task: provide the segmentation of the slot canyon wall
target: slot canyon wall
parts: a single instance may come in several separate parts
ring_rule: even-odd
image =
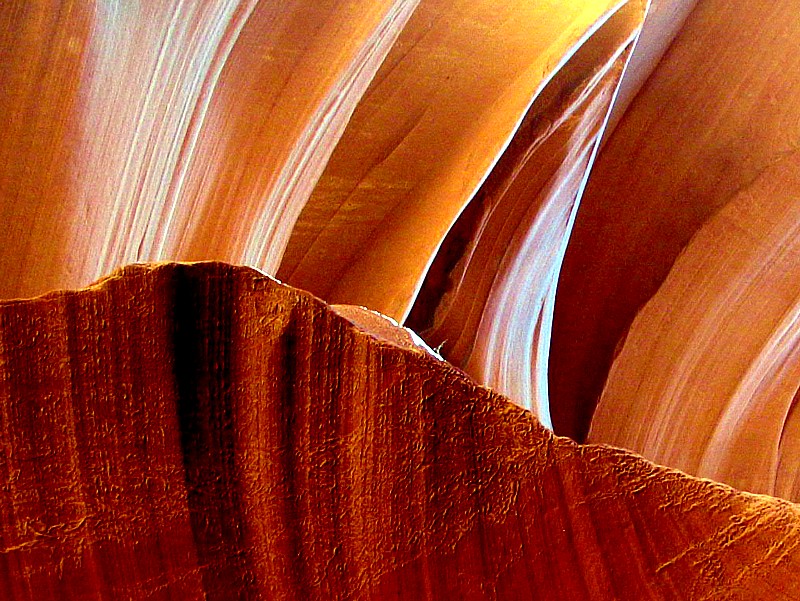
[[[0,129],[0,474],[0,577],[10,599],[272,598],[389,599],[800,599],[800,419],[794,409],[800,383],[799,137],[800,109],[800,14],[791,0],[766,5],[718,0],[571,0],[563,2],[464,0],[248,0],[92,2],[13,0],[0,6]]]

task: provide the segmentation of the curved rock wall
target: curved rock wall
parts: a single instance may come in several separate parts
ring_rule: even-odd
[[[772,3],[754,20],[751,5],[710,1],[701,2],[604,147],[584,196],[559,286],[551,359],[551,412],[556,430],[582,439],[592,419],[589,440],[607,442],[636,450],[655,461],[750,490],[797,499],[794,400],[800,382],[797,371],[797,281],[798,135],[800,54],[794,41],[800,33],[794,2]]]
[[[690,0],[529,2],[415,0],[142,2],[64,2],[37,0],[3,3],[0,175],[0,298],[30,297],[52,289],[84,285],[124,264],[141,261],[217,259],[254,266],[335,303],[367,306],[415,329],[450,362],[535,413],[542,423],[583,441],[602,392],[590,437],[636,449],[652,459],[753,490],[796,498],[794,244],[797,81],[796,7],[788,0],[761,7],[756,20],[752,3],[706,0],[698,4],[674,45],[665,50],[696,2]]]

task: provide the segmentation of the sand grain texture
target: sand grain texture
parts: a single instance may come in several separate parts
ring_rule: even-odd
[[[396,347],[351,324],[308,294],[283,286],[249,268],[206,263],[127,267],[88,289],[0,304],[0,478],[0,586],[7,599],[646,599],[794,599],[800,595],[800,512],[795,505],[768,497],[749,495],[653,465],[623,450],[575,444],[553,436],[528,412],[472,382],[460,372],[422,350]]]

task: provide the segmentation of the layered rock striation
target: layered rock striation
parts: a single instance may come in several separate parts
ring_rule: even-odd
[[[206,263],[128,267],[84,290],[0,304],[0,410],[2,429],[0,520],[0,581],[8,599],[228,599],[232,598],[315,599],[795,599],[800,593],[800,509],[786,501],[744,493],[652,464],[631,453],[605,446],[579,445],[545,430],[531,413],[479,385],[422,347],[394,344],[384,324],[377,335],[337,314],[317,299],[247,268]]]

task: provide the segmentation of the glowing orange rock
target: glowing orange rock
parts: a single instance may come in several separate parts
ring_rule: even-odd
[[[608,133],[583,195],[559,279],[548,371],[552,402],[551,417],[556,431],[584,441],[616,348],[639,308],[656,290],[678,253],[712,205],[685,194],[709,170],[708,158],[698,151],[709,125],[704,118],[688,119],[688,115],[720,110],[733,120],[750,119],[730,104],[733,92],[717,88],[709,98],[701,95],[705,87],[727,86],[741,65],[716,56],[720,48],[740,48],[739,27],[726,27],[731,15],[722,18],[719,6],[706,12],[722,31],[710,30],[695,18],[681,28],[696,2],[692,0],[661,0],[652,3],[615,103]],[[725,9],[751,16],[751,5],[739,3]],[[695,43],[699,36],[705,36],[713,51]],[[724,71],[710,81],[707,76],[709,69]],[[670,42],[678,32],[684,32],[671,47]],[[731,154],[731,166],[737,161]]]
[[[796,241],[798,181],[796,141],[792,138],[800,104],[800,88],[790,76],[800,64],[795,37],[800,34],[794,2],[772,3],[761,20],[753,20],[749,5],[711,1],[699,3],[680,35],[619,124],[603,150],[584,197],[559,290],[552,361],[553,420],[557,430],[579,436],[585,433],[596,397],[603,396],[592,422],[590,440],[632,448],[652,460],[749,490],[799,499],[794,407],[800,380],[796,355]]]
[[[565,63],[540,94],[508,148],[446,238],[429,271],[419,297],[407,323],[433,345],[441,345],[443,355],[475,378],[534,411],[542,422],[550,426],[547,364],[555,289],[561,263],[584,184],[598,146],[612,101],[641,23],[642,6],[633,4],[616,11]]]

